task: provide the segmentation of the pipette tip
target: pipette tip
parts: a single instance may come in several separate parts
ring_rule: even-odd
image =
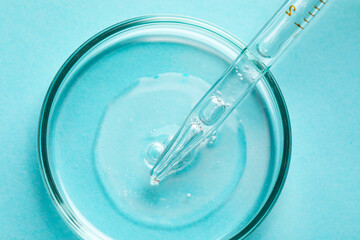
[[[154,186],[159,185],[160,180],[156,179],[156,177],[155,176],[151,176],[150,180],[150,184]]]

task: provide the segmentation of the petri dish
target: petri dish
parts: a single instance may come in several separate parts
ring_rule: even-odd
[[[270,72],[258,83],[256,88],[213,135],[179,164],[175,172],[158,186],[151,186],[149,173],[157,158],[194,105],[217,79],[245,46],[240,40],[217,27],[199,20],[178,16],[147,16],[129,20],[115,25],[94,36],[73,53],[56,75],[46,95],[40,117],[38,139],[39,159],[44,180],[52,200],[60,214],[79,237],[86,239],[238,239],[246,237],[264,218],[275,202],[283,186],[289,165],[291,144],[290,124],[285,102],[273,76]]]

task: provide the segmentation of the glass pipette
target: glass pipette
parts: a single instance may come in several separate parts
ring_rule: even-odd
[[[239,55],[218,80],[201,99],[192,110],[176,134],[161,155],[151,171],[151,178],[150,183],[155,186],[167,176],[172,173],[179,162],[206,138],[214,132],[223,122],[234,109],[247,95],[254,88],[256,84],[268,71],[281,54],[289,45],[304,29],[310,22],[328,2],[328,0],[287,0]]]

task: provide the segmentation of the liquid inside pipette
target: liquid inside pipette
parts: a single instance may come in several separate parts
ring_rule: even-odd
[[[300,33],[310,22],[328,1],[326,0],[290,0],[285,2],[278,11],[262,29],[251,42],[248,47],[243,50],[232,64],[204,96],[200,100],[187,117],[182,126],[161,155],[151,171],[150,184],[156,185],[172,172],[185,156],[216,130],[235,108],[247,95],[254,88],[256,84],[264,75],[287,47]]]

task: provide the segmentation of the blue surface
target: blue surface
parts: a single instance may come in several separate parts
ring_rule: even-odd
[[[99,31],[117,22],[139,15],[160,13],[188,15],[209,21],[229,31],[248,42],[251,38],[281,4],[283,0],[262,1],[258,0],[188,1],[145,1],[86,1],[46,1],[23,1],[0,1],[0,178],[0,239],[76,239],[55,210],[44,188],[39,170],[36,148],[36,138],[38,118],[43,98],[53,77],[64,61],[80,44]],[[322,17],[280,61],[273,70],[286,99],[291,117],[293,133],[293,151],[291,168],[283,191],[275,207],[259,228],[251,235],[250,239],[360,239],[360,216],[359,212],[360,192],[360,93],[360,75],[358,69],[360,58],[360,0],[332,0],[332,5]]]

